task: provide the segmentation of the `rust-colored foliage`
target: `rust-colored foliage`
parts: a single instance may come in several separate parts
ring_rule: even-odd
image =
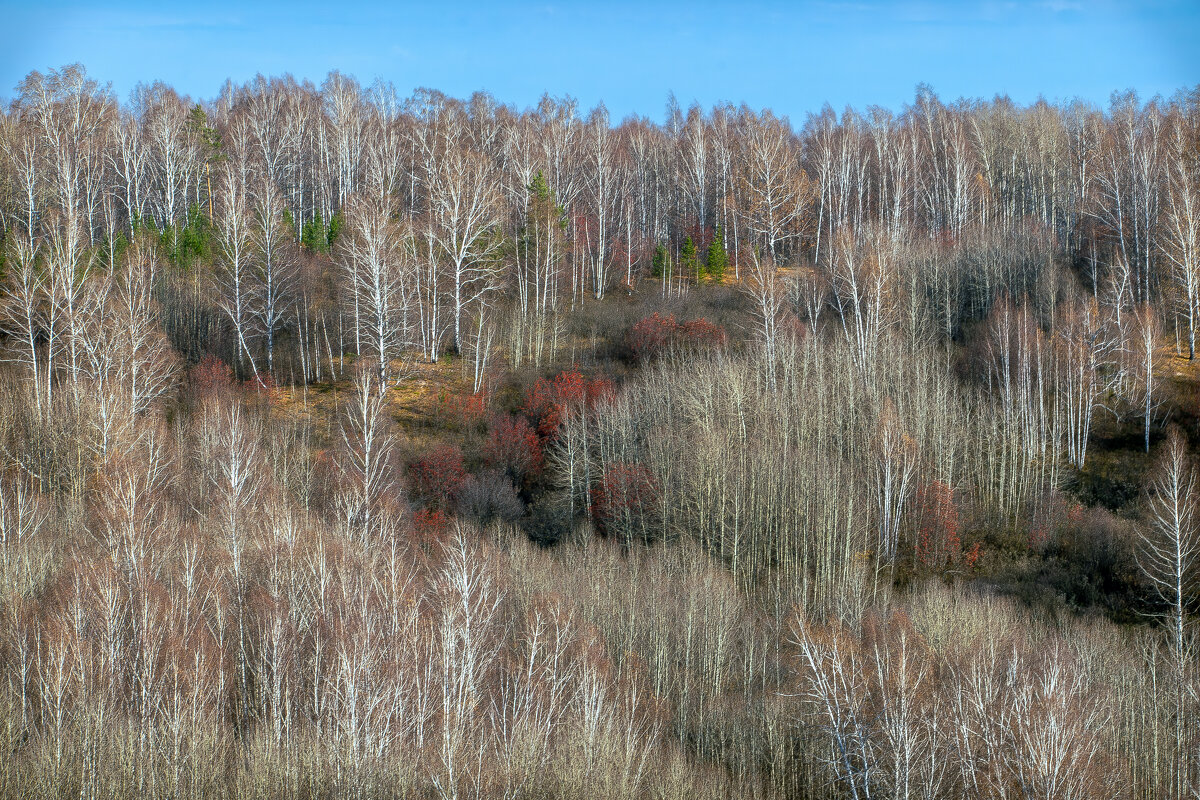
[[[526,393],[522,409],[535,424],[538,432],[544,438],[548,438],[554,435],[561,421],[561,416],[553,390],[552,383],[540,377]]]
[[[712,350],[725,348],[728,338],[724,328],[704,318],[678,323],[672,314],[662,315],[656,312],[636,323],[630,330],[627,339],[630,348],[638,360],[643,362],[654,358],[673,346],[687,347],[696,350]]]
[[[525,413],[535,424],[539,435],[547,441],[555,438],[568,413],[572,410],[585,411],[591,410],[599,403],[610,401],[615,395],[615,387],[610,380],[603,378],[586,378],[578,368],[559,373],[551,380],[539,378],[527,393],[522,408]]]
[[[628,343],[638,361],[645,361],[661,353],[675,340],[679,326],[672,314],[662,315],[656,312],[634,324],[628,336]]]
[[[505,472],[516,482],[527,476],[536,474],[541,470],[543,458],[541,442],[533,428],[524,417],[505,414],[492,416],[488,424],[488,436],[483,447],[483,457],[489,465]]]
[[[916,561],[922,567],[936,571],[965,565],[960,533],[960,522],[958,509],[950,486],[943,481],[935,480],[921,487],[916,496],[916,505],[919,522],[915,552]],[[978,555],[978,546],[975,547],[975,559]]]
[[[586,404],[589,409],[593,408],[604,403],[609,403],[615,398],[616,390],[615,384],[609,379],[604,377],[596,377],[587,382],[585,393]]]
[[[436,508],[443,508],[453,502],[467,475],[461,449],[454,445],[449,444],[436,447],[409,466],[409,474],[414,492]]]
[[[679,335],[686,344],[692,347],[704,349],[721,349],[726,346],[728,339],[725,329],[719,325],[704,318],[684,322],[679,329]]]
[[[211,354],[206,356],[188,371],[188,380],[192,393],[196,398],[201,399],[216,396],[222,396],[232,389],[234,379],[233,371],[227,364],[217,357]]]
[[[413,514],[412,521],[414,539],[420,543],[431,543],[442,539],[449,527],[450,520],[446,513],[439,509],[420,509]]]
[[[483,394],[450,394],[442,393],[438,398],[437,415],[445,426],[452,430],[464,430],[477,427],[483,422],[486,410],[486,399]]]

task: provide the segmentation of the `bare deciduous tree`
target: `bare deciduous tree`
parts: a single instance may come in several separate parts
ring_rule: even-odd
[[[1139,567],[1164,607],[1163,616],[1168,628],[1168,644],[1175,672],[1173,690],[1174,711],[1172,768],[1173,774],[1171,793],[1184,797],[1194,776],[1190,775],[1186,717],[1186,672],[1189,668],[1192,640],[1188,632],[1191,623],[1189,603],[1200,580],[1200,511],[1197,506],[1200,489],[1194,464],[1187,451],[1186,442],[1178,429],[1172,428],[1165,443],[1150,490],[1150,525],[1139,534],[1137,557]]]
[[[359,354],[372,357],[377,364],[379,385],[386,387],[396,373],[395,361],[411,341],[409,330],[410,298],[413,291],[411,241],[398,220],[398,209],[389,201],[364,200],[353,206],[347,215],[347,230],[340,246],[340,259],[348,280]]]

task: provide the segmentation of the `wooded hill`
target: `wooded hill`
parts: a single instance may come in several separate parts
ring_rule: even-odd
[[[941,99],[925,85],[903,110],[823,111],[800,125],[746,107],[668,108],[662,125],[552,98],[521,111],[480,93],[464,101],[331,73],[321,86],[263,77],[198,103],[161,84],[139,87],[124,104],[77,65],[27,76],[0,120],[0,791],[14,797],[555,797],[1200,798],[1200,681],[1195,622],[1200,590],[1200,368],[1194,358],[1200,296],[1200,93],[1148,100],[1117,93],[1109,107]]]

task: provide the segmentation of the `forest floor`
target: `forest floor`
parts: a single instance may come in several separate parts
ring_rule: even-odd
[[[445,357],[434,363],[414,361],[398,365],[401,377],[392,383],[387,392],[389,410],[407,450],[418,451],[456,425],[457,419],[476,410],[481,414],[484,407],[480,399],[472,399],[472,385],[469,376],[464,375],[459,360]],[[351,368],[348,363],[340,378],[289,388],[272,390],[270,414],[299,421],[307,421],[316,437],[318,447],[336,442],[338,421],[344,413],[344,405],[353,398],[355,390],[351,376]]]
[[[1166,379],[1165,396],[1165,406],[1169,411],[1168,422],[1176,423],[1185,429],[1195,442],[1200,431],[1200,357],[1192,359],[1176,356],[1173,348],[1164,353],[1163,372]]]

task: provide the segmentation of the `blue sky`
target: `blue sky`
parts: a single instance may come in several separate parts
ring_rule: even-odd
[[[728,101],[772,108],[798,122],[827,102],[838,108],[875,104],[898,108],[912,99],[917,82],[929,82],[943,99],[1007,94],[1020,103],[1080,97],[1103,105],[1114,89],[1134,88],[1145,97],[1200,83],[1200,2],[1192,0],[1129,3],[1060,0],[1003,2],[748,2],[477,2],[437,3],[337,2],[242,3],[218,0],[197,3],[0,1],[0,13],[11,27],[0,48],[0,98],[9,98],[25,73],[79,61],[101,82],[110,81],[122,101],[139,81],[163,80],[195,98],[215,97],[226,76],[240,83],[256,75],[290,73],[318,84],[331,68],[354,75],[366,85],[378,77],[392,81],[403,96],[422,85],[462,98],[480,88],[517,107],[532,106],[543,93],[575,96],[585,110],[603,99],[615,120],[635,112],[661,121],[668,92],[674,91],[682,105]]]

